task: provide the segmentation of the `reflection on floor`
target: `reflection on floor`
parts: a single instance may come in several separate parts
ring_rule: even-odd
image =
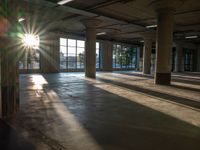
[[[143,150],[200,150],[200,74],[173,74],[171,86],[159,86],[153,84],[153,80],[151,76],[144,76],[140,73],[128,71],[130,72],[98,73],[97,80],[85,78],[83,73],[68,73],[36,75],[21,75],[21,110],[17,117],[8,122],[19,131],[20,131],[25,138],[35,144],[36,149],[42,150],[45,149],[53,149],[60,150],[64,149],[75,150]]]

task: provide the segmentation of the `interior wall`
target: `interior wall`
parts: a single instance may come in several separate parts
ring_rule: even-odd
[[[197,45],[190,42],[178,42],[181,46],[183,49],[183,59],[182,57],[183,61],[183,71],[184,69],[184,56],[185,58],[184,54],[185,56],[184,50],[185,50],[187,49],[192,51],[193,59],[193,66],[192,71],[200,71],[200,65],[199,67],[200,63],[200,46]]]
[[[20,73],[55,73],[60,72],[60,38],[68,38],[81,40],[85,40],[85,38],[81,36],[64,35],[62,34],[50,32],[47,36],[43,37],[41,37],[40,50],[40,69],[34,70],[20,70]],[[101,66],[100,70],[107,71],[109,71],[116,70],[112,68],[112,66],[113,44],[116,43],[116,42],[104,40],[98,40],[96,41],[100,42],[100,50]],[[140,46],[138,47],[137,58],[137,66],[138,70],[142,70],[142,47]],[[83,70],[76,70],[79,71],[85,71]],[[124,43],[119,43],[122,44],[126,44]],[[119,70],[123,70],[125,69],[121,69]]]
[[[102,49],[101,47],[102,53],[102,70],[105,71],[112,71],[112,53],[113,55],[112,51],[113,47],[113,43],[108,41],[104,41],[101,43]]]

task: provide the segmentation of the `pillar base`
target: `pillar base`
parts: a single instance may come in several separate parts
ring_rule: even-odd
[[[18,108],[16,108],[15,95],[15,87],[13,86],[3,86],[1,87],[2,93],[1,92],[2,96],[1,94],[2,98],[2,118],[8,118],[15,114],[16,111],[14,111]]]
[[[93,75],[89,74],[90,75],[86,74],[85,77],[90,78],[94,78],[95,80],[96,76],[97,75]]]
[[[144,76],[145,74],[150,75],[152,73],[149,71],[143,71]]]
[[[156,73],[155,82],[155,84],[164,85],[170,85],[171,79],[171,73]]]

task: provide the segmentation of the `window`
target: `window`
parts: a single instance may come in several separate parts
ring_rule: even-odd
[[[113,47],[113,68],[132,68],[136,69],[137,65],[137,48],[127,45],[114,44]]]
[[[121,45],[114,44],[113,47],[113,68],[121,68]]]
[[[66,69],[67,67],[67,39],[61,38],[60,39],[60,69]]]
[[[67,50],[67,59],[68,69],[76,69],[76,40],[70,39],[68,39],[68,40],[67,44],[68,42]]]
[[[40,55],[39,51],[35,50],[31,49],[33,50],[25,51],[19,62],[19,69],[23,69],[24,71],[24,69],[29,70],[40,69]]]
[[[184,71],[193,71],[193,57],[192,50],[186,49],[184,51]]]
[[[80,69],[84,68],[84,56],[85,46],[85,42],[81,40],[70,39],[60,38],[60,69]]]
[[[85,41],[81,40],[72,39],[60,38],[60,69],[71,70],[80,69],[84,69],[85,49]],[[99,43],[98,41],[96,44],[96,67],[99,68],[100,66],[100,55],[99,50],[100,52]]]
[[[99,70],[100,66],[100,46],[99,42],[96,42],[96,68],[98,68]]]
[[[84,67],[84,54],[85,46],[85,42],[80,40],[77,40],[77,69],[83,69]]]

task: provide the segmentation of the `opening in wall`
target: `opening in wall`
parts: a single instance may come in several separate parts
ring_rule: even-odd
[[[184,71],[193,71],[193,55],[192,50],[186,49],[184,51]]]
[[[118,69],[132,69],[136,70],[138,65],[137,58],[138,60],[137,56],[138,58],[137,52],[138,54],[138,48],[136,47],[131,46],[127,45],[115,44],[113,46],[113,59],[112,57],[113,61],[113,68]]]
[[[40,52],[36,50],[29,50],[29,51],[24,53],[19,62],[19,69],[24,70],[31,70],[40,69]]]
[[[85,67],[85,41],[83,40],[72,39],[66,38],[60,38],[60,67],[61,71],[83,71]],[[96,68],[99,69],[100,67],[100,46],[99,42],[96,42]]]

